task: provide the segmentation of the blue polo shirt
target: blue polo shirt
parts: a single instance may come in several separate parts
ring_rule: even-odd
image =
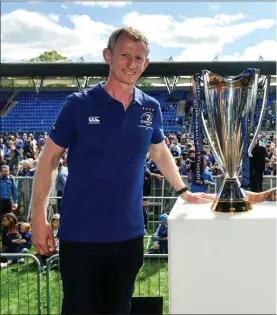
[[[157,144],[163,141],[162,118],[159,102],[136,88],[134,90],[134,97],[126,111],[121,103],[110,96],[104,89],[101,82],[97,86],[70,95],[65,102],[49,135],[57,145],[68,149],[68,175],[63,198],[58,239],[79,242],[97,242],[104,243],[128,240],[144,235],[144,226],[142,206],[144,173],[144,162],[151,143]]]

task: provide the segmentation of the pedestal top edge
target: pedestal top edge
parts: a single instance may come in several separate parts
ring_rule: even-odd
[[[167,221],[181,220],[194,219],[220,220],[229,219],[235,220],[240,219],[277,219],[277,210],[276,203],[274,202],[267,201],[253,205],[253,209],[247,212],[231,214],[232,213],[221,213],[215,212],[211,210],[212,202],[206,203],[189,203],[185,201],[180,197],[179,197],[171,211]]]

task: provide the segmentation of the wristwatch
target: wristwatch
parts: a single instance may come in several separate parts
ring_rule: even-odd
[[[178,196],[184,193],[190,189],[186,186],[184,187],[178,191],[176,191],[176,193]]]

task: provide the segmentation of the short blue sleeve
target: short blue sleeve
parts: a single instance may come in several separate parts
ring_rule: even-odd
[[[209,171],[209,180],[208,178],[209,181],[214,183],[214,179],[211,173]]]
[[[75,133],[76,108],[76,102],[77,98],[73,95],[69,95],[67,99],[63,105],[53,126],[52,126],[50,131],[49,136],[53,141],[57,145],[64,148],[68,148],[69,145],[72,140]]]
[[[163,141],[164,141],[165,137],[163,130],[163,123],[162,114],[159,103],[156,107],[155,127],[152,135],[151,142],[153,144],[157,144]]]

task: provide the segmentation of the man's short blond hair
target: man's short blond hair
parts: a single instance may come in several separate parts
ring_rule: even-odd
[[[147,38],[139,31],[131,27],[121,27],[123,28],[116,29],[110,36],[107,47],[110,51],[112,51],[115,44],[118,39],[121,35],[125,35],[134,41],[139,41],[143,42],[145,46],[147,51],[147,55],[148,55],[150,51],[149,46],[149,42]]]

